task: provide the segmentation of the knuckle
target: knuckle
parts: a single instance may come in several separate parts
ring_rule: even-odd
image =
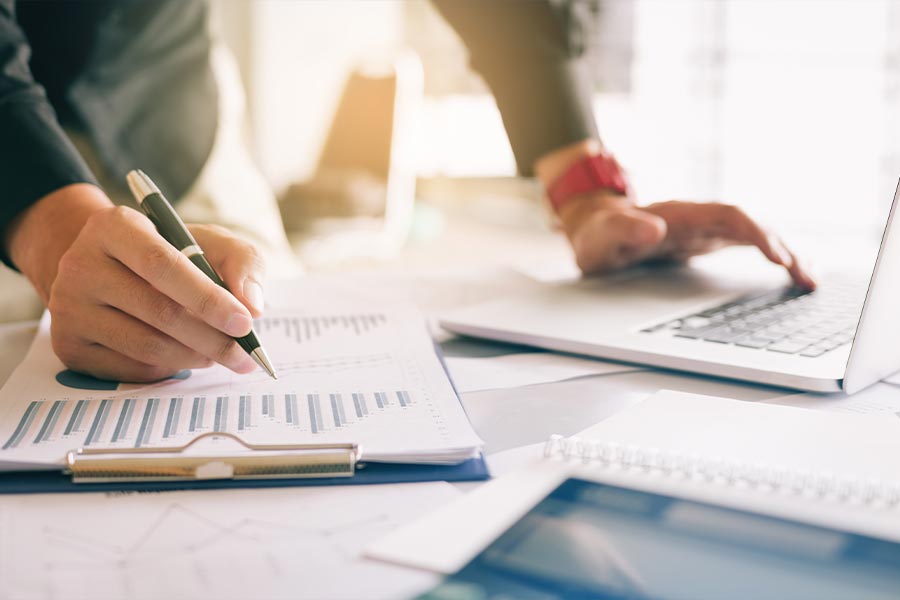
[[[169,247],[161,245],[155,245],[147,250],[143,257],[143,265],[148,277],[155,281],[166,280],[179,264],[182,255],[176,251],[173,247]]]
[[[243,242],[244,250],[252,271],[258,272],[261,276],[264,276],[266,272],[266,263],[264,255],[260,252],[256,246],[247,242]]]
[[[200,226],[199,226],[202,230],[210,234],[211,234],[223,237],[233,237],[233,235],[229,229],[221,225],[217,224],[205,224]]]
[[[84,278],[90,275],[93,271],[87,257],[70,249],[60,259],[57,265],[57,278],[61,277],[63,282],[71,280],[78,281],[83,283]]]
[[[166,349],[167,345],[159,335],[152,335],[141,336],[141,338],[136,344],[136,354],[142,362],[155,363],[161,358],[166,355]]]
[[[158,324],[166,328],[176,328],[183,322],[184,316],[184,308],[176,302],[167,297],[160,294],[155,300],[152,311]]]
[[[216,362],[222,363],[224,364],[230,360],[236,347],[236,343],[232,339],[224,338],[222,342],[219,343],[214,355]]]
[[[730,204],[721,204],[722,211],[725,216],[729,218],[741,218],[746,216],[744,210],[740,207],[736,205]]]
[[[142,219],[136,218],[140,216],[136,211],[126,206],[118,205],[100,214],[97,225],[102,227],[106,226],[127,227],[141,224]]]
[[[196,303],[196,312],[200,317],[211,314],[217,307],[219,303],[218,287],[210,286],[198,295]]]
[[[79,366],[82,353],[80,344],[74,339],[64,334],[60,334],[51,330],[52,334],[57,333],[51,336],[51,340],[53,351],[57,356],[67,367],[75,369]]]

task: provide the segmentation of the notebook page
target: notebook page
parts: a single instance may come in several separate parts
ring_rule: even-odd
[[[724,460],[796,471],[825,472],[863,479],[886,479],[900,481],[900,419],[876,416],[813,411],[791,407],[749,402],[670,391],[662,391],[581,433],[582,438],[652,449],[710,460]]]

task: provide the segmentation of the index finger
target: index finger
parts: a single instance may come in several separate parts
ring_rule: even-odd
[[[718,205],[720,211],[725,212],[720,218],[720,223],[731,241],[744,244],[755,245],[771,262],[783,266],[797,285],[805,289],[813,290],[817,287],[814,279],[803,267],[793,252],[790,251],[778,237],[768,231],[739,208],[726,205]]]
[[[252,329],[252,318],[248,310],[228,291],[215,283],[204,274],[184,255],[166,241],[144,215],[130,208],[122,207],[111,212],[109,226],[104,228],[101,236],[104,252],[123,264],[162,293],[187,309],[209,325],[233,337],[245,336]]]

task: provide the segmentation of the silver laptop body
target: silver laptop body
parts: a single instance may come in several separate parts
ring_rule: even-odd
[[[635,269],[609,276],[543,286],[530,293],[456,311],[442,316],[441,325],[451,332],[566,352],[810,391],[855,393],[900,369],[900,225],[895,220],[900,185],[891,206],[875,265],[869,277],[868,265],[857,281],[824,281],[816,292],[805,293],[789,288],[773,288],[771,282],[753,281],[739,274],[713,274],[685,266]]]

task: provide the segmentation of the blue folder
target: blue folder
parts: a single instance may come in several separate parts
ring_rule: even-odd
[[[73,483],[71,477],[57,471],[16,472],[0,474],[0,494],[131,491],[165,491],[228,488],[247,488],[402,483],[433,481],[472,481],[485,480],[490,477],[483,455],[456,465],[397,464],[393,463],[368,463],[359,466],[353,477],[335,477],[300,479],[243,479],[239,480],[225,479],[190,481],[152,482]]]

